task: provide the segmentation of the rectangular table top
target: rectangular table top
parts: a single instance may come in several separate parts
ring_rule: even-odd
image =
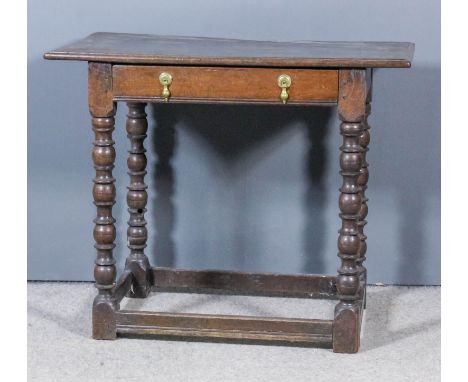
[[[407,68],[411,66],[415,44],[406,42],[322,42],[308,41],[286,42],[258,41],[198,37],[164,36],[98,32],[78,41],[44,54],[45,59],[76,60],[136,64],[185,65],[214,66],[290,67],[334,67],[375,68],[380,67]]]

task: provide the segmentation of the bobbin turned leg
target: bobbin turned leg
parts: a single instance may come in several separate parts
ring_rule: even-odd
[[[340,217],[342,221],[342,226],[339,232],[338,247],[341,265],[338,271],[336,286],[340,301],[336,306],[333,327],[333,352],[348,353],[354,353],[359,350],[361,306],[361,295],[360,268],[358,262],[360,257],[361,237],[359,230],[359,215],[362,204],[362,196],[358,181],[363,163],[363,149],[360,144],[360,137],[363,131],[363,121],[365,113],[365,103],[367,91],[365,70],[352,69],[339,71],[339,91],[338,110],[341,121],[340,132],[343,137],[343,143],[341,147],[340,164],[343,183],[340,189],[341,194],[339,198]]]
[[[111,68],[110,64],[90,63],[88,69],[88,88],[89,108],[92,118],[92,124],[95,138],[92,156],[96,175],[94,179],[93,193],[94,203],[97,208],[97,215],[94,221],[95,225],[93,233],[97,254],[94,271],[95,285],[98,290],[98,294],[94,299],[92,316],[93,328],[93,339],[116,339],[116,332],[115,311],[119,309],[119,305],[113,294],[113,290],[115,285],[116,273],[115,261],[113,255],[114,242],[116,237],[115,220],[112,215],[112,209],[115,202],[116,191],[112,171],[114,167],[115,157],[114,142],[112,138],[114,127],[115,104],[112,99]]]
[[[130,253],[126,260],[126,268],[132,272],[133,276],[132,288],[128,294],[129,297],[137,297],[142,298],[147,296],[150,291],[152,283],[152,271],[148,259],[144,253],[144,248],[146,248],[147,234],[145,215],[148,196],[146,191],[147,187],[144,182],[144,178],[146,174],[147,159],[145,154],[144,141],[148,127],[145,110],[146,103],[127,103],[129,110],[127,117],[126,128],[131,145],[127,162],[128,166],[128,173],[130,177],[130,183],[128,187],[127,201],[130,218],[128,222],[127,241]]]
[[[368,164],[366,159],[366,155],[370,141],[370,137],[368,120],[371,110],[371,98],[369,90],[367,97],[365,113],[365,117],[363,123],[363,130],[359,138],[359,142],[363,150],[362,155],[362,165],[358,179],[358,185],[360,189],[361,197],[361,207],[359,213],[358,229],[361,239],[361,243],[359,257],[357,262],[360,273],[361,290],[364,310],[366,307],[366,300],[367,270],[364,265],[366,258],[367,246],[366,241],[367,237],[364,232],[364,228],[367,223],[366,217],[368,213],[367,198],[365,193],[369,177]]]

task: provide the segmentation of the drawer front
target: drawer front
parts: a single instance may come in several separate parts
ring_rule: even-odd
[[[162,95],[164,88],[159,78],[162,73],[169,73],[172,79],[168,89],[170,94],[169,101],[242,102],[282,103],[281,95],[282,89],[278,83],[278,77],[285,74],[291,78],[291,85],[287,90],[287,104],[303,104],[317,102],[336,102],[338,93],[338,70],[305,69],[227,68],[210,67],[148,66],[114,65],[113,70],[113,93],[115,98],[138,98],[156,100],[165,100]]]

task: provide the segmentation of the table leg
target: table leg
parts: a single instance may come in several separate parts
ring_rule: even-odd
[[[116,274],[115,261],[113,257],[114,242],[116,237],[115,220],[112,215],[112,209],[115,202],[116,193],[112,171],[115,159],[114,141],[112,139],[112,133],[114,129],[114,117],[92,117],[92,123],[95,134],[94,148],[92,154],[96,175],[94,179],[93,196],[97,211],[97,216],[94,220],[95,225],[93,233],[97,254],[94,271],[95,285],[98,290],[93,306],[93,338],[100,339],[108,339],[115,338],[115,328],[112,324],[114,311],[118,309],[118,305],[113,296],[113,288],[115,284]]]
[[[339,232],[338,247],[341,265],[338,270],[337,283],[337,289],[340,301],[335,308],[335,315],[333,327],[333,351],[343,353],[354,353],[358,351],[359,346],[362,293],[361,294],[360,269],[359,264],[361,245],[361,238],[359,225],[360,211],[363,205],[362,193],[358,182],[363,166],[363,154],[364,150],[360,143],[360,138],[363,132],[363,121],[365,114],[367,87],[365,70],[339,70],[339,91],[338,110],[341,121],[340,132],[343,137],[343,143],[341,147],[340,164],[343,183],[340,189],[339,205],[342,226]]]
[[[363,150],[362,155],[362,165],[358,179],[358,183],[361,194],[361,202],[362,202],[359,214],[358,230],[361,238],[360,255],[357,261],[358,266],[360,269],[360,280],[362,288],[363,307],[366,308],[366,294],[367,274],[367,270],[364,264],[366,258],[367,246],[366,241],[367,237],[364,232],[364,228],[367,223],[368,208],[367,203],[368,199],[365,194],[369,177],[368,164],[366,159],[366,155],[370,141],[370,137],[368,120],[371,110],[370,96],[368,99],[366,105],[365,118],[363,122],[363,132],[359,138],[359,142]]]
[[[94,221],[95,225],[93,233],[97,253],[94,271],[95,285],[98,290],[98,294],[94,300],[92,314],[92,322],[93,326],[92,333],[94,339],[116,339],[116,332],[115,311],[120,308],[114,294],[116,275],[115,261],[113,257],[114,242],[116,237],[115,220],[112,215],[112,209],[116,198],[115,180],[112,174],[116,155],[112,135],[115,123],[114,118],[116,110],[116,105],[113,101],[112,92],[112,66],[108,64],[90,62],[88,66],[88,96],[89,110],[92,117],[92,124],[95,137],[92,157],[96,174],[94,180],[93,193],[94,203],[97,209],[97,215]]]
[[[148,197],[144,180],[146,173],[147,159],[145,153],[144,142],[148,127],[145,110],[146,103],[138,103],[128,102],[129,111],[127,117],[126,128],[131,145],[127,162],[130,179],[130,183],[128,187],[127,199],[128,209],[130,216],[128,223],[127,238],[127,243],[130,253],[126,260],[126,269],[132,270],[133,278],[132,287],[128,295],[130,297],[146,297],[150,291],[152,283],[152,273],[149,261],[144,252],[147,245],[147,232],[145,214]]]

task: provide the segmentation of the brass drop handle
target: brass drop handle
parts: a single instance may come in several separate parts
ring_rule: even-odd
[[[164,87],[161,93],[161,95],[167,102],[171,94],[169,88],[172,82],[172,78],[171,74],[164,72],[160,74],[159,79],[160,84]]]
[[[285,105],[289,97],[288,90],[292,83],[291,77],[287,74],[283,74],[278,77],[278,86],[282,89],[281,91],[280,98],[282,101]]]

